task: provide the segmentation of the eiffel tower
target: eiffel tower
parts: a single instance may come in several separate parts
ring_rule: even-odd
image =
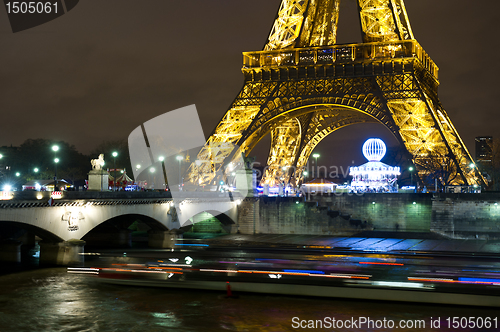
[[[354,124],[371,122],[385,125],[406,150],[415,167],[421,184],[425,184],[432,174],[438,174],[443,184],[465,185],[484,184],[484,180],[477,170],[469,153],[438,98],[438,68],[414,37],[403,0],[357,0],[363,43],[355,44],[336,44],[340,0],[283,0],[263,51],[243,52],[244,86],[198,155],[198,162],[190,166],[189,177],[192,182],[201,184],[213,181],[213,174],[234,157],[236,144],[246,156],[266,134],[271,133],[271,146],[266,168],[261,183],[273,186],[281,183],[299,185],[308,160],[317,143],[336,130]]]

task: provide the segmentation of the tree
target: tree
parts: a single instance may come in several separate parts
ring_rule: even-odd
[[[17,187],[32,180],[54,179],[56,167],[54,160],[57,156],[59,160],[57,167],[58,178],[62,180],[71,168],[73,176],[72,181],[80,180],[84,180],[89,169],[90,165],[88,157],[78,152],[75,147],[64,141],[53,141],[45,139],[27,139],[18,147],[1,147],[0,152],[5,156],[2,159],[2,164],[5,176],[4,182],[15,180]],[[60,149],[55,153],[51,148],[56,144]],[[18,176],[14,175],[17,173],[21,174]],[[74,171],[78,168],[78,172]],[[7,170],[4,168],[8,166]]]
[[[419,173],[424,175],[423,181],[425,186],[433,187],[437,179],[438,186],[447,186],[457,184],[461,179],[461,175],[456,166],[454,156],[447,153],[445,154],[438,150],[428,151],[428,154],[426,158],[421,158],[420,167],[423,171]],[[464,160],[457,160],[458,164]]]
[[[400,167],[401,173],[400,180],[397,182],[406,185],[410,185],[411,179],[411,174],[408,167],[412,166],[412,157],[403,145],[399,145],[395,146],[388,147],[385,155],[382,161],[387,164],[391,166],[396,166]]]

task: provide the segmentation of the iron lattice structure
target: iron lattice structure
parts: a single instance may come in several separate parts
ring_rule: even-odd
[[[386,126],[406,149],[416,167],[421,184],[431,175],[446,167],[446,174],[439,174],[443,184],[484,184],[484,179],[477,171],[469,153],[438,98],[438,68],[414,38],[403,0],[357,0],[363,39],[362,44],[336,45],[336,39],[340,0],[282,0],[278,13],[263,51],[243,53],[244,86],[198,155],[198,162],[191,164],[189,178],[195,183],[206,184],[213,180],[213,174],[233,158],[236,144],[246,156],[266,134],[271,134],[272,141],[266,170],[261,183],[273,186],[279,183],[298,185],[302,180],[302,174],[311,153],[320,141],[334,131],[345,126],[367,122],[381,123]]]

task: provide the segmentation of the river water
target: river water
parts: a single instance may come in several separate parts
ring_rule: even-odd
[[[46,268],[8,274],[0,277],[0,332],[45,331],[257,331],[393,331],[389,328],[365,327],[333,329],[329,328],[307,329],[293,328],[307,325],[309,320],[323,320],[327,317],[333,317],[338,320],[350,320],[364,317],[374,320],[393,320],[397,325],[400,320],[425,320],[426,328],[399,328],[398,331],[453,331],[445,327],[447,317],[498,317],[498,309],[486,308],[415,304],[316,298],[307,298],[252,294],[241,294],[238,299],[225,298],[223,293],[207,291],[121,286],[103,284],[88,276],[68,273],[66,268]],[[430,327],[431,318],[441,318],[441,328]],[[500,329],[462,329],[469,331],[496,331]]]

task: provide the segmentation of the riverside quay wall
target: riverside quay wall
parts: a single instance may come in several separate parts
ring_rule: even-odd
[[[433,232],[453,238],[478,238],[489,239],[500,238],[500,193],[464,194],[342,194],[318,195],[306,197],[262,197],[246,198],[239,207],[238,219],[231,229],[231,233],[252,234],[303,234],[326,235],[352,235],[364,230],[384,231]]]

